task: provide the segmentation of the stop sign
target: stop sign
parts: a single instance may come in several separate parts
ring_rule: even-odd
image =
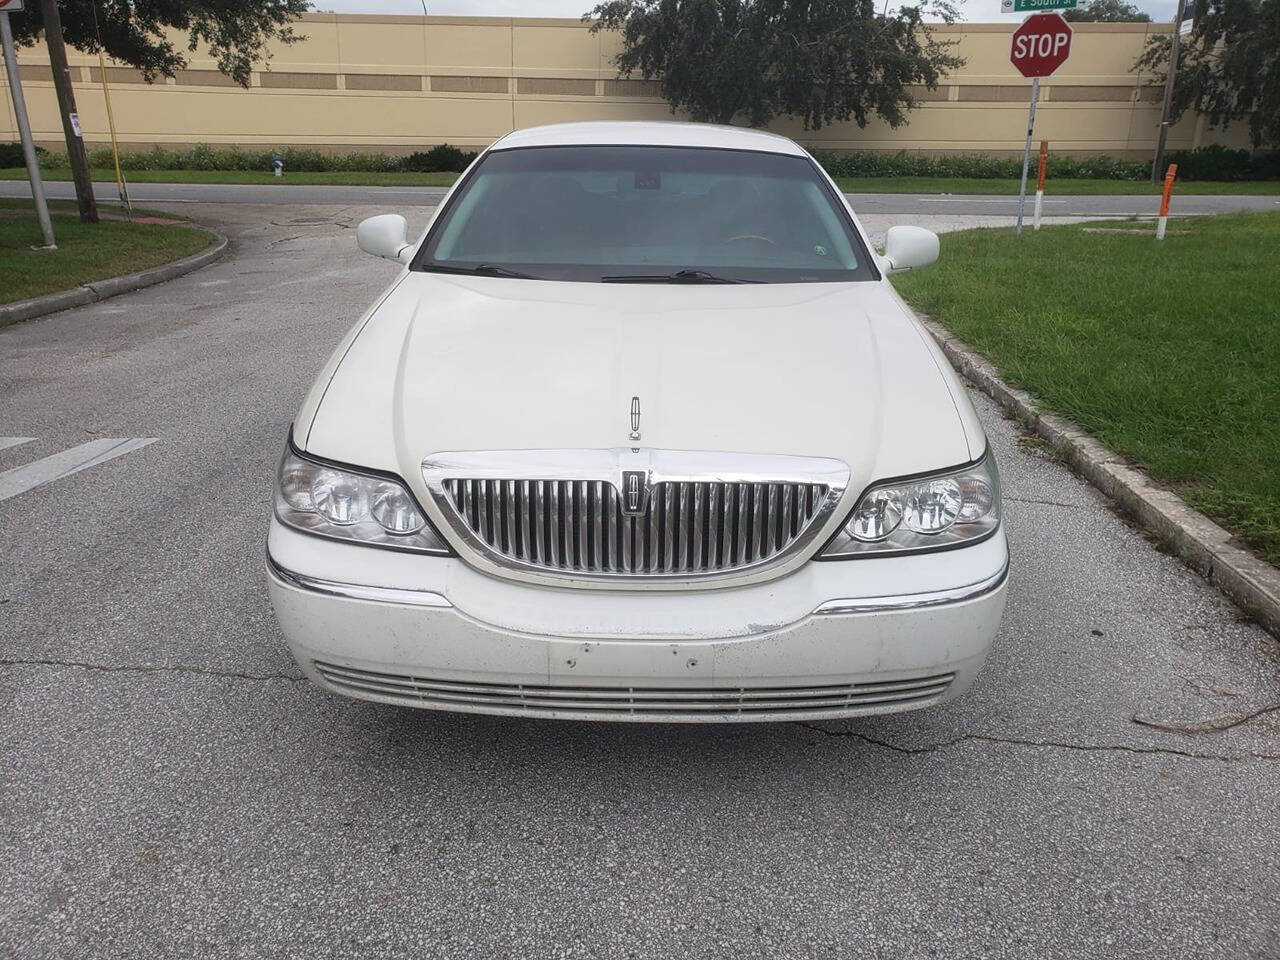
[[[1048,77],[1068,59],[1071,44],[1072,28],[1059,13],[1045,13],[1031,14],[1012,35],[1011,62],[1026,78]]]

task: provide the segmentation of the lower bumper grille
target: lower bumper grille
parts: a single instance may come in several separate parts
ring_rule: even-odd
[[[699,718],[769,716],[928,704],[942,695],[954,680],[954,672],[897,680],[795,687],[737,687],[713,688],[663,687],[561,686],[460,682],[372,671],[314,660],[314,667],[337,693],[436,709],[518,714],[616,717]]]

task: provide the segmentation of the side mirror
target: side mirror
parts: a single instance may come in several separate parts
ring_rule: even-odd
[[[359,248],[366,253],[379,257],[407,264],[413,252],[413,246],[407,238],[408,227],[406,219],[402,216],[394,214],[376,216],[366,219],[358,225],[357,240]]]
[[[895,273],[923,267],[936,261],[939,254],[939,240],[936,234],[922,228],[904,225],[891,227],[887,232],[884,259],[888,264],[888,272]]]

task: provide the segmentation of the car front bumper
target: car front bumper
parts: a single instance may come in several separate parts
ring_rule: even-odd
[[[915,709],[952,700],[971,685],[997,632],[1005,601],[1008,554],[1003,531],[975,546],[908,557],[812,562],[785,578],[751,586],[681,592],[598,591],[519,584],[481,575],[456,558],[428,557],[339,543],[294,532],[273,519],[267,547],[270,597],[290,651],[310,679],[336,693],[385,703],[454,711],[580,719],[699,722],[822,719]]]

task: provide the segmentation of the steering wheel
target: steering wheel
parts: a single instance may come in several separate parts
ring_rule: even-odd
[[[746,241],[761,242],[773,247],[777,246],[776,242],[769,238],[758,234],[739,234],[726,239],[724,243],[732,243]]]

